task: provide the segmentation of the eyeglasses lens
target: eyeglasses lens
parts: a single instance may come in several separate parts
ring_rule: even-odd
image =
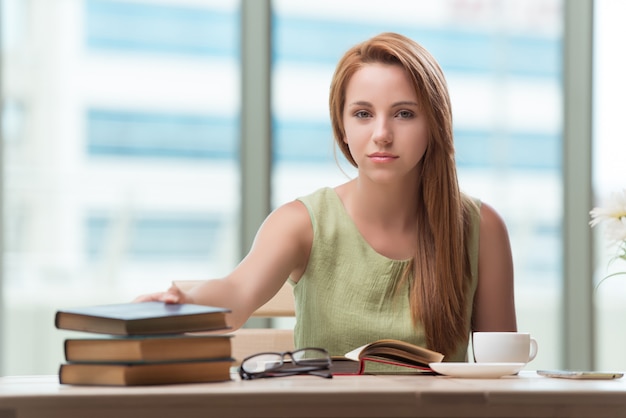
[[[298,350],[292,353],[292,357],[295,364],[306,366],[319,366],[321,367],[328,366],[330,362],[329,354],[324,350],[312,348],[307,348],[305,349]]]
[[[245,372],[250,373],[261,373],[267,371],[274,370],[280,368],[283,364],[283,360],[281,355],[277,353],[269,353],[257,355],[245,360],[241,365],[241,367]]]

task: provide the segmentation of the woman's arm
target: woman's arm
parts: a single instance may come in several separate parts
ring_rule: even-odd
[[[232,310],[227,319],[230,326],[236,329],[243,325],[252,313],[275,295],[282,286],[287,278],[291,276],[297,281],[306,267],[311,247],[313,232],[307,209],[301,202],[295,201],[282,206],[269,215],[260,228],[249,253],[233,271],[224,278],[204,281],[186,293],[174,286],[167,291],[140,296],[134,300],[138,302],[156,300],[171,303],[190,303],[224,307]]]
[[[474,302],[473,321],[473,331],[517,331],[514,292],[514,276],[512,256],[508,233],[504,222],[494,209],[483,203],[481,207],[481,216],[479,249],[478,284]]]

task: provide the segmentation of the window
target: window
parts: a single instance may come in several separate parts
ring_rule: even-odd
[[[623,158],[626,154],[626,142],[624,138],[622,122],[623,99],[626,94],[626,83],[623,76],[626,72],[626,64],[616,52],[626,35],[626,29],[623,24],[623,18],[626,14],[626,4],[607,0],[595,0],[594,5],[594,87],[593,182],[594,206],[605,206],[612,193],[620,192],[626,188],[626,174]],[[594,228],[594,241],[596,250],[595,275],[595,290],[594,297],[595,307],[596,345],[595,358],[597,369],[625,369],[626,363],[622,348],[626,343],[623,320],[626,316],[626,308],[623,303],[626,298],[626,276],[617,276],[598,284],[606,275],[613,272],[626,271],[626,262],[619,260],[609,263],[610,259],[615,255],[616,247],[609,247],[603,228]]]
[[[53,328],[54,313],[58,308],[129,300],[138,294],[165,289],[172,280],[215,277],[229,271],[239,260],[238,226],[239,196],[239,2],[233,0],[77,0],[58,2],[2,1],[3,152],[5,249],[3,278],[4,308],[8,318],[2,339],[3,374],[56,373],[62,354],[63,332]]]

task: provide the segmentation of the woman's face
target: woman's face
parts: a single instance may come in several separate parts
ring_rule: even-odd
[[[384,183],[408,180],[414,182],[417,177],[416,168],[423,157],[428,144],[428,130],[426,118],[421,114],[417,96],[408,77],[403,68],[397,65],[375,63],[365,65],[354,74],[347,85],[345,106],[343,112],[345,135],[344,141],[348,144],[351,154],[358,166],[360,176],[365,176],[377,183]]]

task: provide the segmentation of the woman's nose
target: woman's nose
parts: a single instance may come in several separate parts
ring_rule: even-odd
[[[392,129],[391,131],[389,123],[386,119],[382,118],[375,122],[374,130],[372,134],[372,138],[375,143],[387,144],[393,141]]]

